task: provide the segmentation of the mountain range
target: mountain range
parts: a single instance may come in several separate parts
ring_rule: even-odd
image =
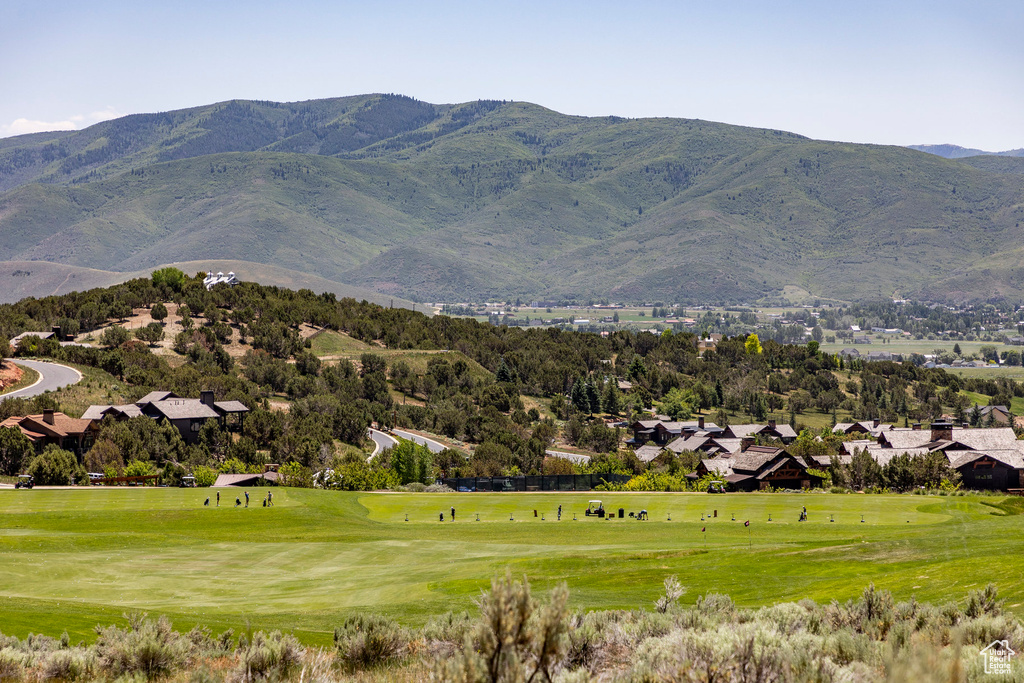
[[[816,141],[788,132],[685,119],[569,116],[525,102],[482,101],[439,106],[403,96],[377,94],[293,103],[231,101],[171,112],[122,117],[78,131],[45,133],[0,139],[0,262],[37,262],[131,274],[174,262],[242,261],[252,265],[259,280],[259,264],[421,302],[527,298],[605,298],[629,301],[705,302],[754,301],[793,285],[821,297],[863,301],[894,295],[952,301],[1024,297],[1021,238],[1024,234],[1024,159],[1013,157],[946,158],[901,147]]]

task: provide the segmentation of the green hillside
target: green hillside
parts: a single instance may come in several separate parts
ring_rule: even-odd
[[[100,287],[108,287],[137,278],[148,278],[154,268],[131,272],[116,272],[42,261],[0,261],[0,304],[13,303],[30,296],[36,297],[58,295]],[[177,268],[188,274],[203,272],[234,272],[241,280],[296,290],[308,289],[317,293],[330,292],[340,297],[350,297],[359,301],[364,300],[384,306],[393,306],[412,309],[416,306],[413,302],[399,297],[385,295],[368,289],[343,284],[319,277],[266,264],[234,260],[206,260],[160,264]],[[420,305],[417,310],[430,315],[430,310]]]
[[[113,271],[136,271],[176,260],[226,259],[264,263],[394,295],[423,300],[568,297],[679,301],[749,301],[794,284],[815,295],[853,300],[888,296],[894,291],[937,299],[1020,298],[1024,293],[1024,272],[1011,257],[994,267],[988,257],[1020,244],[1024,211],[1024,177],[971,159],[954,161],[904,148],[814,141],[789,133],[683,119],[631,119],[570,117],[527,103],[486,101],[438,106],[398,96],[369,95],[299,103],[231,102],[162,114],[131,116],[72,132],[25,136],[0,144],[0,261],[38,260]]]
[[[997,173],[1001,173],[1024,174],[1024,156],[1018,156],[1010,157],[990,155],[983,155],[979,156],[971,156],[960,159],[961,162],[986,171]]]

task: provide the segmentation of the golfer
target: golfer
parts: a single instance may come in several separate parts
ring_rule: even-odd
[[[561,503],[558,507],[558,510],[557,517],[560,522],[560,520],[562,512],[562,506]]]
[[[272,496],[272,492],[268,491],[267,497],[268,505],[268,506],[272,506],[273,505]]]
[[[244,492],[245,498],[245,507],[248,507],[249,505],[249,495],[247,491]]]
[[[454,521],[455,519],[455,508],[453,507],[450,508],[451,516],[451,520]]]
[[[216,496],[216,504],[219,508],[220,498],[220,493],[221,492],[217,491]]]

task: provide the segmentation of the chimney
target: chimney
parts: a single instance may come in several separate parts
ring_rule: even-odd
[[[933,422],[931,425],[931,441],[946,440],[952,440],[952,423],[948,422]]]
[[[699,429],[703,430],[705,426],[705,418],[702,416],[698,416],[698,421],[697,419]]]
[[[55,411],[52,409],[43,409],[43,421],[47,424],[54,425],[55,421],[54,414]]]
[[[210,390],[201,391],[201,397],[200,399],[202,403],[212,408],[214,405],[215,398],[214,397],[214,392]]]
[[[873,420],[872,425],[873,423],[873,428],[878,428],[880,425],[880,419],[877,419],[877,418]]]
[[[749,448],[755,444],[755,438],[747,436],[741,439],[741,444],[740,451],[745,452]]]
[[[912,426],[912,430],[917,431],[918,431],[922,430],[922,426],[921,423],[914,423]]]
[[[769,419],[768,422],[768,426],[769,428],[774,430],[776,427],[777,423],[775,419]]]

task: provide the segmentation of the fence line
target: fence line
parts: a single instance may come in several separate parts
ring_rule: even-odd
[[[624,483],[630,480],[630,475],[614,474],[585,474],[583,475],[549,475],[494,477],[463,477],[442,479],[442,483],[458,492],[515,492],[538,491],[589,491],[604,483]]]

